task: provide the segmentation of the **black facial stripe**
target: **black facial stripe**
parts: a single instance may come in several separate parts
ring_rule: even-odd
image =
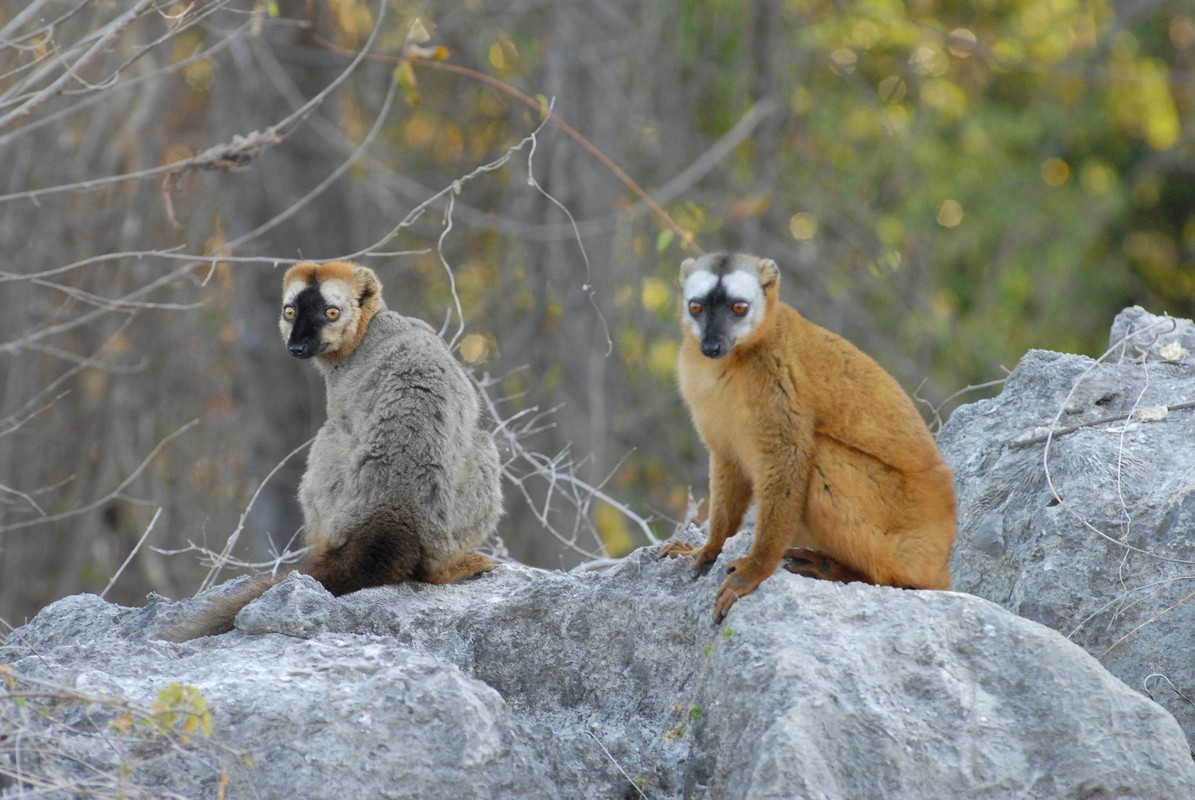
[[[714,256],[717,259],[709,271],[720,278],[732,271],[733,265],[733,260],[731,254],[727,253],[719,253]]]
[[[735,318],[727,305],[723,304],[716,304],[709,307],[705,313],[702,325],[703,337],[718,336],[724,335],[734,324]]]
[[[328,306],[317,285],[309,285],[298,294],[292,303],[296,310],[291,337],[294,340],[300,341],[310,338],[318,338],[320,329],[329,322],[323,313]]]
[[[711,308],[716,308],[727,305],[730,301],[729,296],[723,283],[720,279],[707,295],[705,299],[705,304]]]
[[[702,340],[707,341],[720,338],[730,322],[727,318],[731,301],[720,279],[706,296],[700,299],[703,307],[699,320],[702,332]]]
[[[703,305],[705,312],[712,312],[716,310],[728,310],[737,302],[743,302],[752,303],[751,299],[733,296],[728,292],[723,282],[719,280],[715,285],[704,297],[691,299],[698,301]]]

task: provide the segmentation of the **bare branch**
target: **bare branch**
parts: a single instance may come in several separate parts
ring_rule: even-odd
[[[128,499],[123,494],[124,490],[135,481],[163,448],[172,441],[198,424],[199,420],[195,418],[161,440],[157,444],[138,466],[113,489],[97,500],[75,509],[26,521],[0,526],[0,533],[17,530],[79,516],[101,507],[109,502],[119,499]]]
[[[112,577],[106,587],[99,595],[100,598],[104,598],[144,543],[151,533],[161,515],[163,509],[160,506],[155,513],[144,533],[121,565]]]
[[[200,585],[199,592],[213,585],[220,571],[227,567],[230,563],[229,558],[240,537],[251,509],[265,487],[273,477],[290,459],[310,446],[314,440],[313,436],[294,449],[280,460],[266,476],[257,488],[242,513],[236,528],[227,539],[221,552],[215,557],[209,571]]]
[[[79,70],[108,48],[120,34],[126,28],[155,4],[155,0],[139,0],[134,7],[110,23],[96,42],[55,80],[16,108],[0,117],[0,130],[6,128],[15,121],[26,116],[59,92]]]

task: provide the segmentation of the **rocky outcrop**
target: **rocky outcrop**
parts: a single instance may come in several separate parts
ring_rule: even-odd
[[[122,796],[245,797],[539,798],[1195,797],[1195,773],[1186,742],[1174,719],[1057,633],[973,596],[820,582],[780,572],[735,606],[723,626],[711,623],[716,573],[693,581],[683,561],[660,560],[643,548],[604,573],[558,573],[508,565],[480,578],[447,587],[412,585],[372,589],[335,599],[306,576],[293,575],[243,610],[232,633],[181,644],[155,641],[152,631],[193,605],[153,598],[144,609],[119,608],[90,595],[59,600],[11,635],[1,653],[8,694],[0,699],[0,793],[79,787],[115,774]],[[180,719],[153,715],[172,683],[196,687],[210,716],[211,736],[180,734]],[[724,559],[742,554],[747,536],[738,536]],[[57,689],[14,702],[33,687]]]
[[[1117,319],[1115,352],[1101,361],[1044,352],[1030,352],[1010,375],[1000,396],[957,409],[939,439],[959,489],[960,534],[953,563],[957,592],[919,592],[814,581],[781,571],[735,605],[723,626],[712,624],[713,599],[725,560],[744,554],[750,534],[735,536],[713,573],[693,581],[685,560],[657,560],[655,549],[641,549],[604,572],[548,572],[511,564],[476,579],[444,587],[410,584],[333,597],[310,578],[294,574],[241,611],[233,633],[175,645],[152,636],[198,603],[153,597],[143,609],[120,608],[93,596],[66,597],[8,636],[0,652],[0,797],[495,798],[1195,798],[1195,768],[1180,724],[1150,694],[1195,732],[1192,578],[1195,573],[1195,409],[1195,370],[1185,352],[1195,345],[1195,329],[1130,310]]]
[[[1010,373],[999,396],[956,409],[938,438],[945,457],[954,469],[959,511],[959,537],[952,562],[955,589],[985,597],[1023,617],[1045,624],[1084,648],[1125,683],[1167,707],[1195,742],[1195,505],[1195,363],[1195,325],[1131,308],[1121,313],[1113,324],[1110,350],[1102,360],[1033,350]]]

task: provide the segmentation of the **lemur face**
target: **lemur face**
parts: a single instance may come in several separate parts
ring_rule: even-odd
[[[774,261],[741,255],[712,254],[684,261],[681,267],[684,306],[682,310],[685,323],[699,342],[702,354],[710,358],[720,358],[728,354],[734,346],[754,332],[762,321],[767,311],[767,290],[778,283],[780,275]]]
[[[380,288],[372,271],[346,262],[331,262],[326,264],[301,263],[291,268],[284,278],[282,308],[278,326],[292,356],[303,359],[319,356],[334,360],[351,352],[359,343]]]

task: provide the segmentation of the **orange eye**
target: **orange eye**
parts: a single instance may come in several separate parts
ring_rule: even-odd
[[[689,313],[694,316],[700,315],[704,309],[702,303],[695,301],[690,301],[688,305]]]
[[[282,313],[284,319],[289,320],[293,320],[297,314],[295,307],[292,305],[288,304],[284,305]]]
[[[325,309],[324,313],[325,317],[329,320],[337,320],[341,313],[339,308],[334,306],[330,306]]]
[[[737,301],[732,304],[731,311],[737,316],[743,316],[749,311],[749,304],[744,301]]]

